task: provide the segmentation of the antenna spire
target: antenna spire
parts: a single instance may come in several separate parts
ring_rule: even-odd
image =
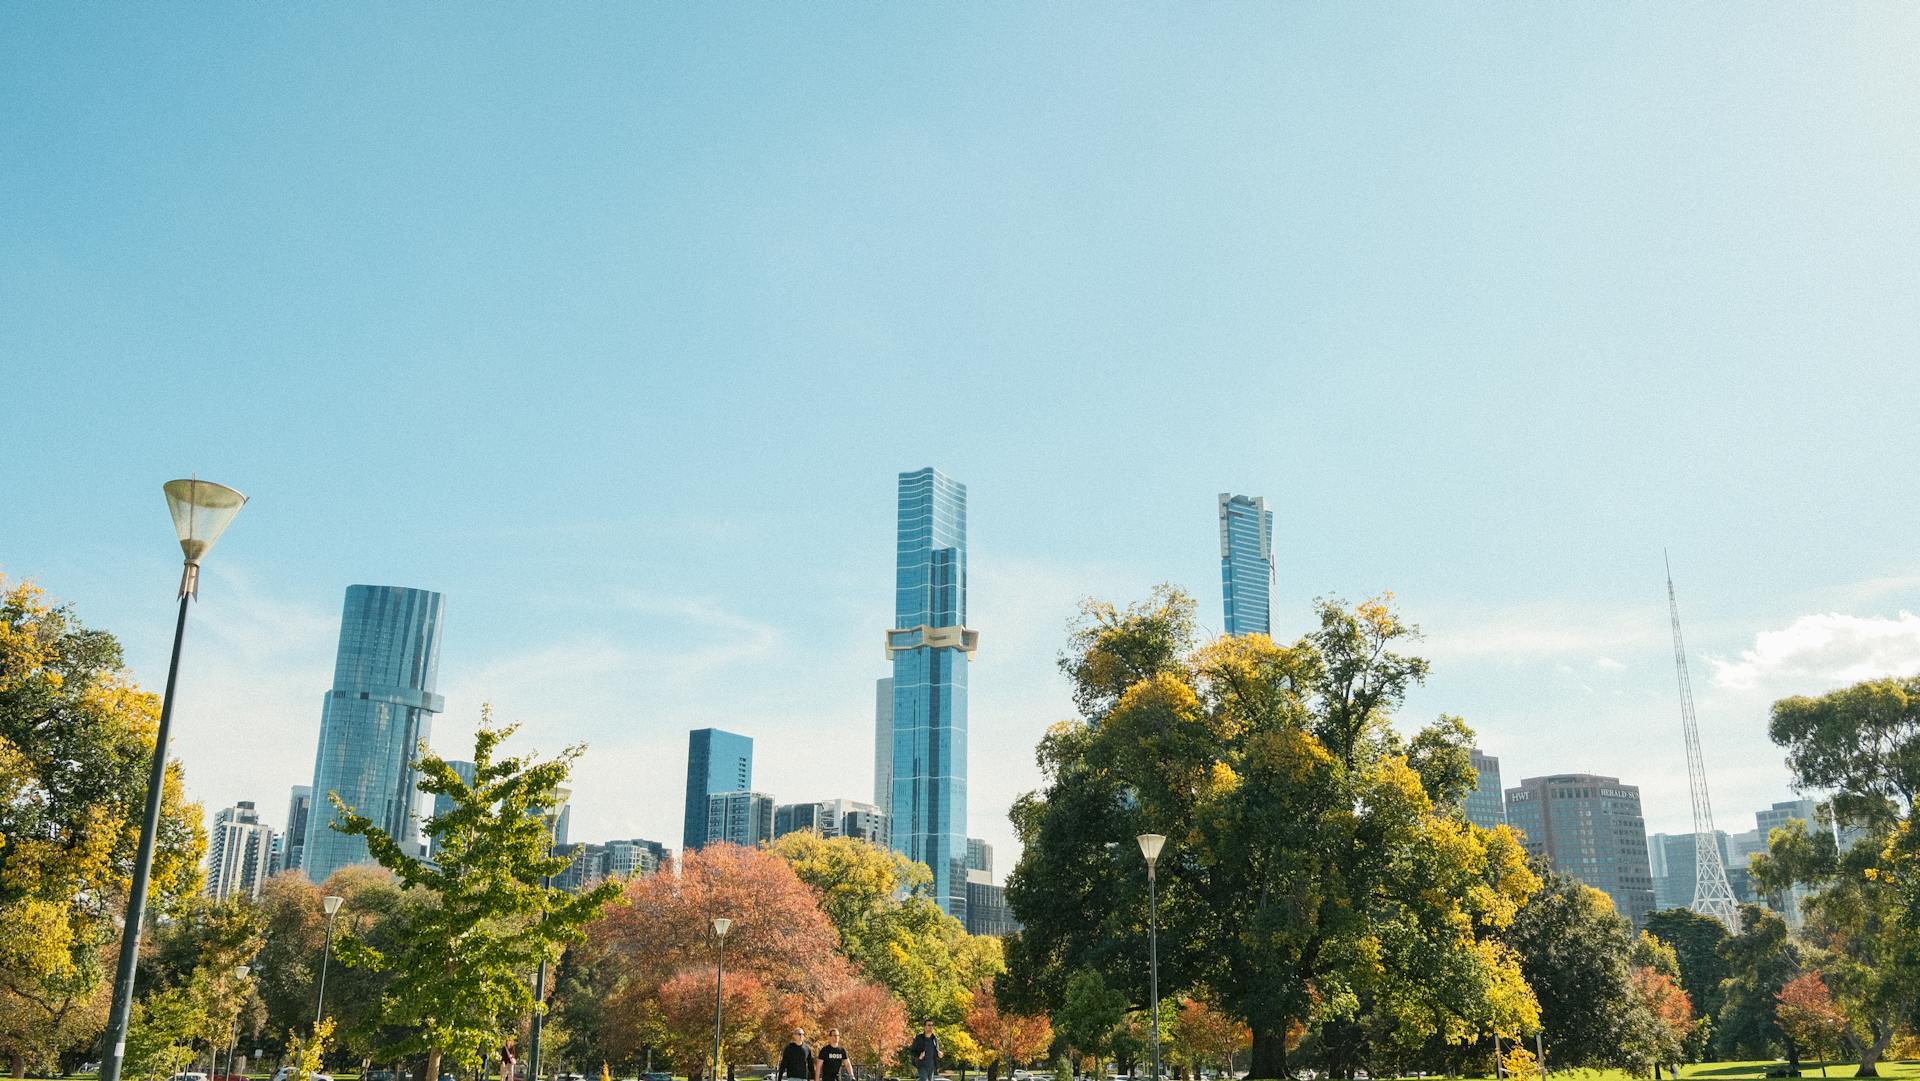
[[[1740,914],[1725,871],[1714,826],[1675,591],[1671,575],[1670,560],[1663,548],[1683,729],[1691,792],[1696,854],[1696,883],[1692,911],[1718,919],[1732,934],[1740,932]]]

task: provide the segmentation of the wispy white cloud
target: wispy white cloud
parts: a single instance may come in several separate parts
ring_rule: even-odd
[[[1711,659],[1714,686],[1739,691],[1782,687],[1782,693],[1808,691],[1880,676],[1920,672],[1920,616],[1902,611],[1895,618],[1854,616],[1836,613],[1802,615],[1784,628],[1756,633],[1753,646],[1742,651],[1736,660]]]

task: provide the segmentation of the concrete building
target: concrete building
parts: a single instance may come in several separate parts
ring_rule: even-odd
[[[754,847],[774,838],[774,802],[770,795],[750,791],[717,792],[709,797],[707,813],[708,832],[705,844],[725,843]]]
[[[241,801],[218,812],[208,838],[205,895],[220,901],[235,895],[258,897],[262,885],[271,874],[274,831],[260,820],[253,801]]]
[[[1616,778],[1587,774],[1566,774],[1524,779],[1518,787],[1506,789],[1508,823],[1523,834],[1529,854],[1546,859],[1556,869],[1609,894],[1619,912],[1638,928],[1654,906],[1652,878],[1638,788]]]
[[[809,831],[828,838],[845,836],[852,837],[885,847],[888,843],[886,818],[879,808],[869,803],[843,799],[776,805],[773,823],[773,837],[777,838],[793,832]]]

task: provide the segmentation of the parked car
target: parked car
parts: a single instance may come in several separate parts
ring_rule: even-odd
[[[291,1081],[295,1071],[292,1066],[281,1066],[273,1076],[273,1081]],[[313,1075],[313,1081],[333,1081],[332,1076],[323,1072],[318,1072]]]
[[[173,1075],[167,1081],[211,1081],[206,1073],[198,1072],[183,1072]]]

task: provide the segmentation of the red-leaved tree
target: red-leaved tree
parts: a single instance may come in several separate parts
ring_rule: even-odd
[[[854,1061],[867,1065],[867,1077],[883,1078],[885,1062],[905,1048],[909,1041],[909,1026],[904,1005],[882,985],[863,981],[848,984],[829,997],[823,1016],[824,1026],[840,1028],[843,1041]]]
[[[1045,1054],[1053,1039],[1051,1024],[1044,1015],[1026,1016],[1003,1011],[998,1005],[992,982],[987,980],[974,988],[965,1024],[978,1043],[986,1059],[989,1081],[995,1081],[1002,1065],[1010,1071]]]
[[[1835,1002],[1820,970],[1814,969],[1789,981],[1776,993],[1776,1021],[1795,1041],[1813,1050],[1818,1058],[1823,1076],[1827,1076],[1825,1059],[1842,1044],[1849,1031],[1849,1019]]]

